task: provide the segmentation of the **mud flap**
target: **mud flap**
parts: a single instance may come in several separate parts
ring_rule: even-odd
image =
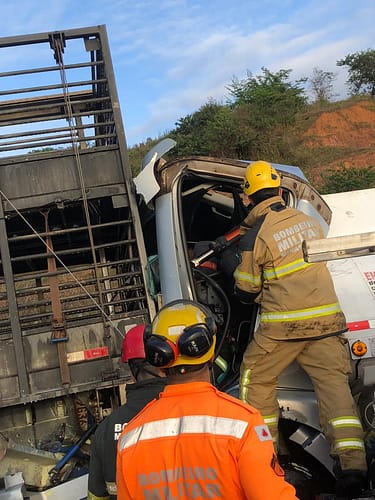
[[[320,463],[334,476],[333,468],[334,464],[334,461],[330,455],[330,447],[323,434],[320,432],[313,431],[308,427],[301,424],[298,429],[288,438],[293,442],[301,446],[303,450],[315,458]]]

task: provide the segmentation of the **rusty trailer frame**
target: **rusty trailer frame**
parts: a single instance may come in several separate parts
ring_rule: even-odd
[[[85,28],[4,38],[0,38],[0,51],[10,70],[0,73],[0,279],[0,408],[102,387],[115,386],[130,378],[120,361],[121,337],[128,325],[148,320],[154,306],[146,285],[147,262],[132,181],[125,136],[105,25]],[[24,65],[20,69],[21,54]]]

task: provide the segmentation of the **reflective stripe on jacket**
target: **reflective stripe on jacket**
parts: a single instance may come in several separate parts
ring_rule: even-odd
[[[319,239],[325,237],[317,220],[296,209],[286,207],[281,197],[277,196],[263,201],[253,208],[245,220],[242,229],[243,234],[239,247],[241,262],[234,274],[236,286],[240,291],[256,297],[255,301],[261,305],[259,332],[276,339],[294,339],[315,337],[346,329],[346,322],[338,301],[331,276],[325,263],[306,263],[303,258],[302,241]]]
[[[117,478],[118,496],[121,500],[158,498],[165,499],[217,498],[236,500],[252,499],[257,500],[283,500],[296,499],[294,488],[284,480],[283,473],[274,456],[271,434],[258,411],[236,399],[219,391],[207,382],[194,382],[184,384],[168,385],[158,400],[150,404],[127,425],[119,439],[117,459]]]

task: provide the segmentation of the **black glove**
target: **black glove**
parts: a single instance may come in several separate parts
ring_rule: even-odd
[[[237,287],[235,287],[234,292],[235,297],[242,303],[244,304],[248,304],[249,305],[254,303],[256,298],[259,294],[257,293],[249,293],[242,290]]]
[[[228,248],[228,243],[227,239],[223,236],[221,236],[209,243],[209,248],[214,251],[215,255],[221,254],[224,250]]]
[[[241,258],[238,253],[237,248],[228,247],[222,251],[218,258],[218,263],[219,267],[226,276],[232,278],[235,270],[241,262]]]

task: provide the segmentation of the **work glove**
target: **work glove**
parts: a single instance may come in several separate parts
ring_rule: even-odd
[[[260,294],[258,293],[252,293],[246,292],[235,286],[234,291],[234,295],[241,303],[249,305],[254,304],[256,297]]]
[[[236,246],[235,248],[231,247],[228,247],[221,251],[218,257],[218,265],[222,272],[228,277],[232,278],[234,272],[240,263],[241,262],[241,258],[238,252]]]
[[[224,250],[228,248],[228,244],[229,244],[228,240],[223,236],[221,236],[209,243],[209,248],[214,251],[215,255],[220,255]]]

